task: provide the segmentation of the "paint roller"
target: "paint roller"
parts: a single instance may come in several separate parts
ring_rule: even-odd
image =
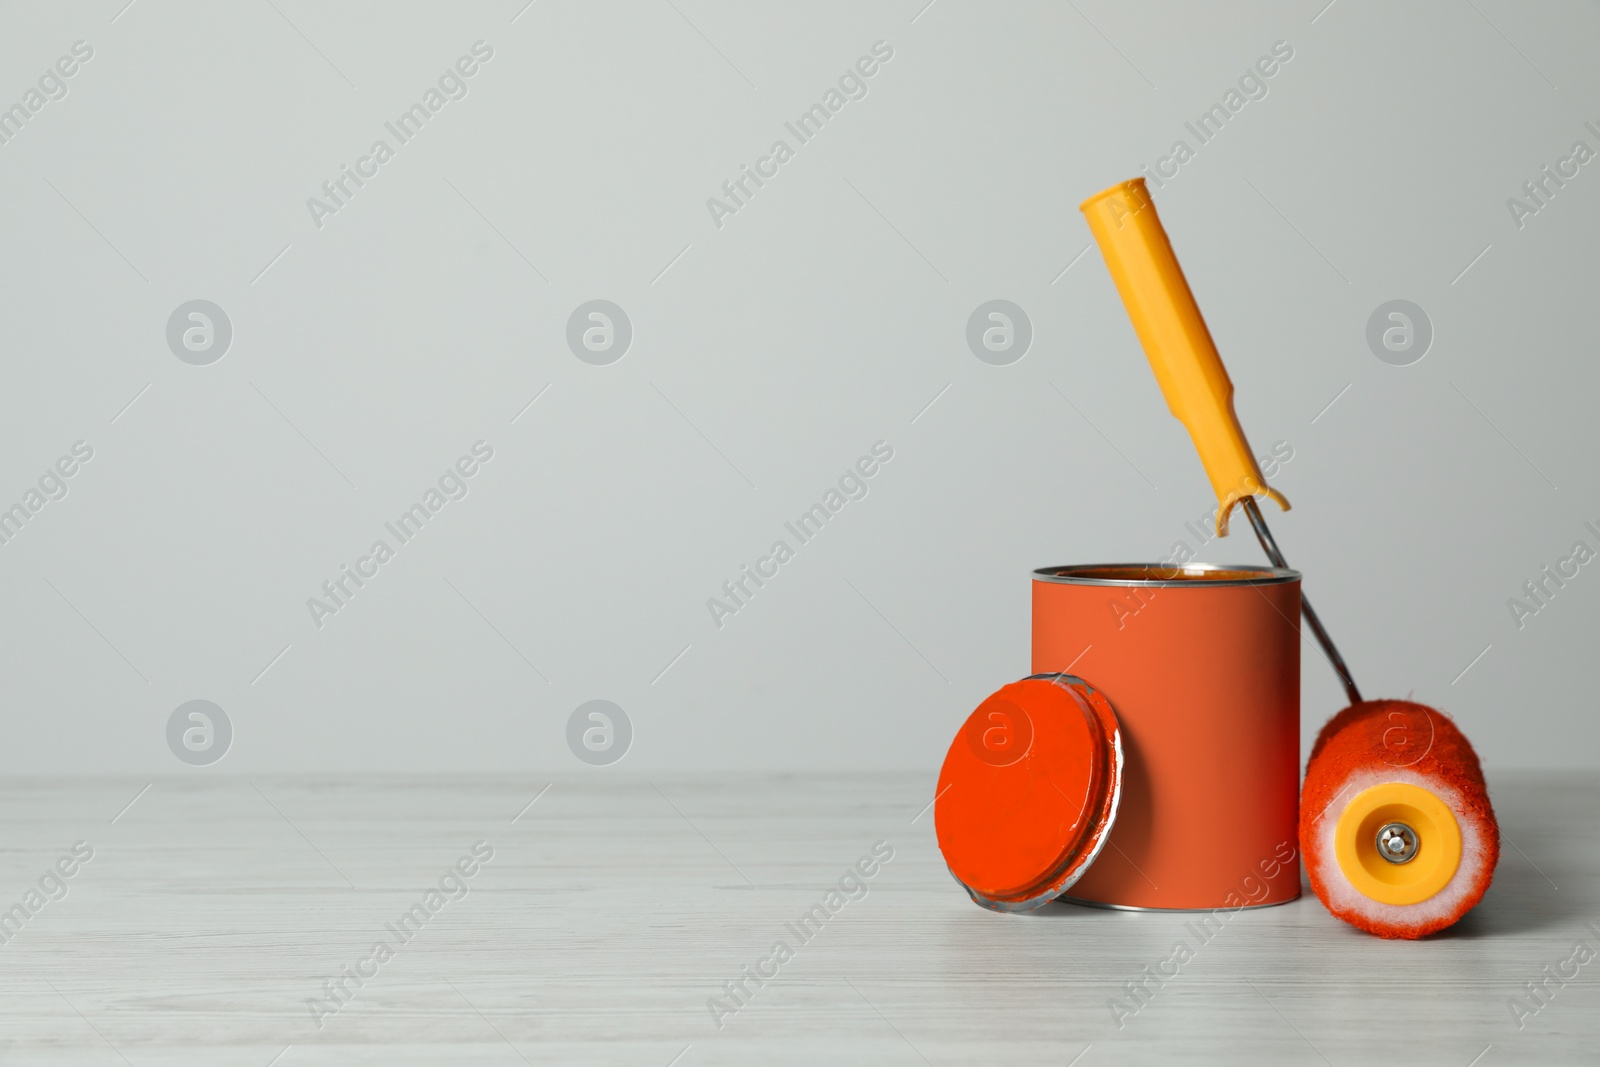
[[[1325,724],[1312,749],[1302,790],[1299,834],[1312,889],[1334,915],[1366,931],[1387,938],[1415,938],[1450,926],[1482,899],[1498,859],[1498,830],[1477,755],[1453,722],[1438,710],[1406,701],[1364,701],[1344,661],[1308,600],[1302,598],[1303,618],[1342,682],[1351,705]],[[1273,566],[1288,568],[1255,499],[1263,495],[1288,511],[1289,503],[1265,482],[1233,408],[1233,387],[1141,178],[1119,183],[1080,205],[1173,415],[1187,428],[1217,496],[1216,533],[1226,537],[1230,512],[1240,505]]]

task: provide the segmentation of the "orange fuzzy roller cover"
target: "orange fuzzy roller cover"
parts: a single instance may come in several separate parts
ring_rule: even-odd
[[[1383,700],[1356,703],[1325,724],[1312,749],[1302,790],[1299,833],[1309,879],[1315,893],[1335,916],[1365,931],[1386,938],[1415,939],[1448,927],[1475,906],[1489,886],[1499,857],[1499,831],[1476,752],[1454,723],[1438,710],[1407,701]]]

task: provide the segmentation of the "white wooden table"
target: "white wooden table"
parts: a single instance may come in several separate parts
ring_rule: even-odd
[[[0,792],[0,908],[19,901],[79,839],[95,851],[34,914],[13,918],[0,952],[0,1063],[57,1065],[549,1064],[937,1064],[1274,1063],[1494,1065],[1600,1062],[1600,960],[1584,965],[1519,1029],[1508,1003],[1548,966],[1561,971],[1581,938],[1600,951],[1600,828],[1600,784],[1591,776],[1499,773],[1490,780],[1510,845],[1486,901],[1455,929],[1424,943],[1383,943],[1336,923],[1314,898],[1237,916],[1203,946],[1183,926],[1192,916],[1130,914],[1058,905],[1026,917],[991,914],[973,906],[945,871],[934,843],[928,774],[641,780],[602,769],[551,784],[541,779],[241,779],[199,774],[147,784],[136,780],[10,782]],[[796,938],[792,926],[879,840],[894,848],[860,897]],[[480,840],[493,851],[408,941],[386,930]],[[1186,937],[1195,957],[1118,1027],[1107,1004]],[[717,1025],[707,1002],[756,965],[777,973]],[[325,997],[324,982],[349,964],[370,974],[343,1004]],[[396,946],[387,962],[372,960],[377,941]],[[310,999],[338,1008],[314,1022]],[[780,939],[793,954],[765,964]]]

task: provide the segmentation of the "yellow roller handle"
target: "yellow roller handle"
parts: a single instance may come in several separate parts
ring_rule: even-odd
[[[1218,536],[1226,536],[1230,511],[1242,498],[1265,494],[1286,511],[1290,503],[1265,482],[1233,408],[1233,387],[1147,191],[1144,179],[1138,177],[1102,191],[1080,204],[1173,415],[1187,427],[1219,501],[1216,523]]]

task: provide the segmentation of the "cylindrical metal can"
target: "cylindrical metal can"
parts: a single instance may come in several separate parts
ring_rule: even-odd
[[[1085,904],[1134,909],[1208,909],[1262,906],[1286,902],[1301,894],[1297,846],[1301,579],[1299,572],[1254,566],[1111,564],[1043,568],[1033,573],[1033,673],[1067,672],[1087,680],[1110,701],[1120,725],[1126,762],[1121,797],[1106,849],[1062,898]]]

